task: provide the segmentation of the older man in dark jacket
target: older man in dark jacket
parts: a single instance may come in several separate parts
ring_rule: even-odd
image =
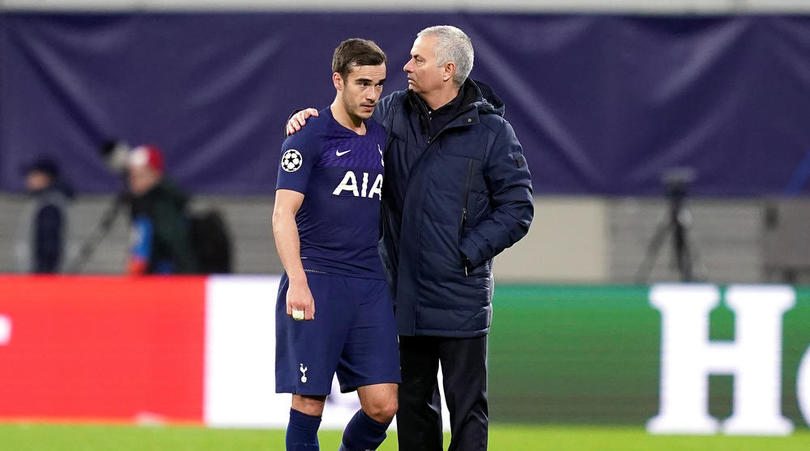
[[[521,147],[510,124],[502,117],[503,105],[490,93],[482,94],[482,86],[467,78],[472,67],[473,49],[468,37],[456,27],[431,27],[419,33],[405,68],[410,90],[397,92],[382,100],[375,113],[389,132],[385,156],[386,179],[384,183],[381,252],[393,294],[399,331],[402,377],[398,423],[400,450],[441,450],[442,435],[437,392],[437,369],[441,362],[447,403],[451,416],[451,450],[486,450],[488,417],[486,378],[487,335],[492,317],[492,258],[527,234],[533,213],[530,176]]]
[[[385,180],[383,187],[380,252],[392,291],[398,325],[402,379],[397,417],[399,447],[400,451],[439,451],[443,449],[437,373],[441,363],[447,405],[451,415],[451,451],[474,451],[487,449],[488,412],[487,393],[487,340],[492,314],[491,298],[493,293],[492,258],[527,234],[533,215],[531,180],[522,149],[510,124],[503,117],[503,105],[484,85],[467,79],[473,64],[473,47],[468,37],[456,27],[440,26],[422,29],[414,43],[410,59],[404,68],[408,76],[409,90],[394,92],[380,101],[373,115],[389,132],[384,156]],[[294,116],[288,125],[288,133],[298,129],[312,109]]]

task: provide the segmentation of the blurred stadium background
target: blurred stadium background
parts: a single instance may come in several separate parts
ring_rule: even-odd
[[[476,46],[474,77],[491,85],[506,103],[506,114],[522,143],[534,180],[536,216],[528,237],[496,259],[495,317],[490,342],[492,449],[570,449],[806,449],[810,416],[810,292],[805,285],[810,274],[810,126],[810,3],[803,0],[615,0],[410,1],[407,5],[361,1],[275,0],[0,0],[0,274],[0,420],[0,443],[13,443],[9,449],[277,449],[288,401],[272,394],[272,302],[280,267],[269,225],[283,123],[294,108],[325,105],[333,97],[328,66],[336,43],[355,35],[376,40],[390,57],[387,92],[406,87],[401,70],[416,32],[428,25],[448,23],[465,29]],[[223,212],[234,241],[235,276],[157,279],[123,278],[129,222],[121,215],[90,257],[72,277],[40,278],[19,275],[12,255],[26,203],[20,167],[37,155],[53,156],[80,194],[70,213],[69,259],[88,238],[123,185],[105,166],[98,149],[110,138],[159,145],[167,155],[167,173],[195,195],[194,208],[216,207]],[[732,437],[722,421],[745,407],[740,381],[745,355],[720,370],[705,370],[708,390],[688,392],[719,423],[701,431],[695,424],[661,437],[649,421],[665,412],[665,311],[652,303],[651,287],[663,287],[692,302],[687,286],[658,284],[684,281],[684,268],[675,265],[671,209],[684,194],[686,205],[675,216],[688,230],[691,280],[717,290],[720,299],[732,288],[765,289],[764,304],[787,291],[793,302],[771,323],[779,338],[766,363],[778,371],[776,386],[762,386],[786,427],[740,429],[735,434],[775,437]],[[743,307],[722,306],[708,315],[708,338],[714,343],[741,343]],[[253,431],[179,429],[165,439],[154,431],[132,438],[138,428],[43,426],[39,423],[183,424],[259,428]],[[337,399],[325,423],[337,428],[351,399]],[[709,348],[707,341],[691,343],[698,352]],[[653,238],[661,229],[665,239],[658,248]]]

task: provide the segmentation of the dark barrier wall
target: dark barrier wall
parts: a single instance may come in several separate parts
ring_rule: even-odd
[[[272,193],[283,125],[291,109],[304,105],[326,106],[334,95],[329,76],[332,49],[345,37],[362,36],[376,40],[390,55],[388,92],[405,86],[402,70],[416,32],[427,25],[450,23],[467,30],[477,49],[474,77],[490,83],[506,102],[506,112],[525,148],[537,193],[661,194],[660,176],[667,167],[688,165],[698,169],[695,194],[745,196],[803,191],[810,162],[804,160],[810,150],[810,63],[810,16],[674,17],[442,13],[58,13],[0,13],[0,190],[20,190],[19,166],[34,154],[56,154],[81,191],[102,192],[117,189],[116,179],[105,171],[96,150],[104,139],[118,135],[131,143],[154,142],[167,151],[169,172],[194,191],[227,194]]]
[[[659,413],[662,347],[662,313],[650,301],[650,288],[645,286],[535,286],[499,285],[495,292],[493,325],[489,343],[491,417],[496,421],[511,422],[644,424]],[[803,359],[810,359],[810,287],[796,287],[795,304],[781,315],[781,349],[779,375],[782,387],[772,395],[782,397],[777,410],[797,428],[806,428],[810,418],[810,409],[803,416],[798,401],[800,386],[797,375]],[[741,313],[730,310],[727,298],[712,309],[708,319],[709,339],[713,343],[739,343],[734,329]],[[729,375],[709,375],[708,413],[720,421],[733,413],[733,378]],[[695,301],[685,294],[676,301],[685,306]],[[805,382],[807,402],[810,403],[809,379]],[[702,327],[698,321],[690,327],[693,331]],[[701,343],[693,351],[696,355],[705,344]],[[697,393],[685,392],[679,396],[690,397]],[[757,302],[771,302],[762,296]],[[676,339],[684,340],[688,338],[676,335]]]

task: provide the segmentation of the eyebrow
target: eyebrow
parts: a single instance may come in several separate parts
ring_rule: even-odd
[[[373,82],[373,80],[366,78],[360,78],[356,79],[356,82],[360,83],[367,82]],[[384,78],[377,83],[383,83],[387,80]]]

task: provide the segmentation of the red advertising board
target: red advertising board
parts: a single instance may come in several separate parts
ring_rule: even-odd
[[[205,327],[205,277],[142,277],[138,278],[34,276],[0,276],[0,419],[14,419],[135,421],[142,419],[176,422],[202,422]]]

